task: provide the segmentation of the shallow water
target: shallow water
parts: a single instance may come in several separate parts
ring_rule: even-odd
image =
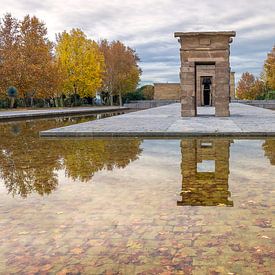
[[[171,140],[135,139],[42,139],[38,137],[38,131],[79,122],[79,118],[58,119],[0,123],[0,274],[205,274],[272,274],[275,253],[274,248],[275,140],[193,139]],[[83,122],[89,118],[80,118]]]

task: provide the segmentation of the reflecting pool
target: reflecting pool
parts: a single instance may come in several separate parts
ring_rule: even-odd
[[[274,139],[250,140],[197,138],[197,139],[52,139],[39,138],[38,131],[88,120],[92,117],[65,118],[1,123],[0,128],[0,274],[179,274],[273,274],[275,253],[274,247],[275,143]]]

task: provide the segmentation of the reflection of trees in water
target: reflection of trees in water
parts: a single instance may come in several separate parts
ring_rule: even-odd
[[[63,126],[69,123],[64,122],[64,118],[59,118],[55,120],[38,120],[34,121],[5,124],[0,124],[0,131],[1,135],[0,144],[0,176],[3,180],[9,193],[25,197],[30,193],[35,192],[41,195],[48,194],[58,186],[58,178],[57,171],[61,169],[65,170],[67,176],[75,180],[86,181],[90,180],[97,171],[104,169],[112,170],[116,167],[125,167],[132,161],[136,160],[141,152],[140,146],[141,140],[91,140],[71,140],[62,139],[58,140],[42,139],[38,137],[38,132],[46,129]]]
[[[115,168],[124,168],[132,161],[137,159],[141,152],[140,146],[141,140],[125,140],[111,139],[109,140],[68,140],[63,143],[64,147],[69,149],[64,150],[63,159],[64,157],[64,168],[67,175],[75,180],[86,181],[90,180],[96,172],[103,169],[112,170]]]
[[[265,155],[269,160],[272,165],[275,165],[275,139],[268,139],[264,142],[263,146],[263,150],[264,148]]]

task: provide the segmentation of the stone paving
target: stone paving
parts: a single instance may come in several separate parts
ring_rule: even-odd
[[[106,112],[119,111],[127,110],[128,108],[112,106],[113,107],[110,106],[106,107],[77,107],[71,108],[49,109],[43,109],[31,110],[9,111],[0,111],[0,121],[12,120],[19,119],[32,118],[51,117],[68,115],[87,114],[102,113]]]
[[[180,115],[180,103],[165,106],[134,112],[112,117],[94,121],[87,122],[40,132],[40,136],[55,137],[79,137],[83,136],[98,137],[130,137],[171,137],[194,136],[275,136],[275,112],[271,110],[256,107],[237,103],[231,103],[230,106],[231,117],[214,117],[214,107],[198,107],[198,112],[199,116],[195,117],[186,117],[182,118]]]

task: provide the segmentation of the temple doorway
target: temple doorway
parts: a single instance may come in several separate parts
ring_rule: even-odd
[[[203,77],[202,84],[202,106],[212,106],[212,99],[211,88],[212,80],[211,82],[211,77]]]

